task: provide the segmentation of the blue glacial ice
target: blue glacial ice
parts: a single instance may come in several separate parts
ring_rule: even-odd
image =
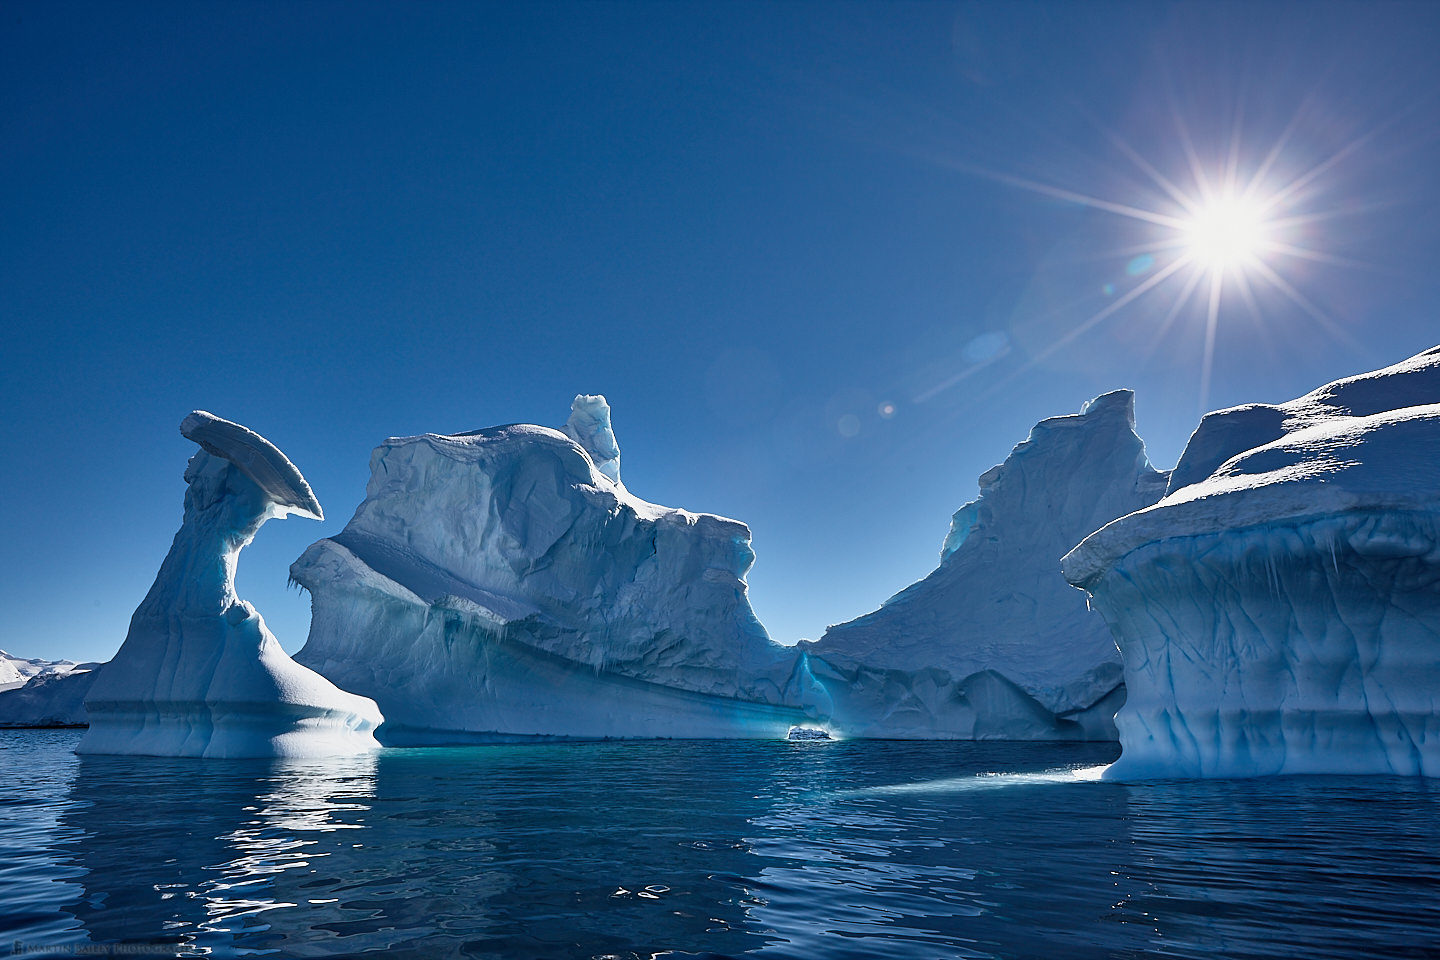
[[[804,653],[772,642],[750,608],[745,577],[754,559],[748,527],[735,520],[651,504],[631,494],[620,480],[620,453],[603,396],[577,396],[568,422],[559,429],[520,424],[456,434],[390,438],[373,451],[366,497],[341,534],[314,543],[291,567],[291,576],[312,595],[311,635],[297,659],[347,687],[377,700],[387,719],[380,738],[391,745],[537,738],[666,737],[784,737],[790,728],[829,712],[824,689],[810,677]]]
[[[1205,416],[1186,447],[1160,503],[1114,521],[1088,537],[1063,559],[1066,578],[1089,592],[1122,646],[1128,698],[1116,721],[1124,753],[1106,775],[1115,778],[1246,776],[1311,773],[1440,775],[1440,350],[1439,346],[1386,369],[1338,381],[1286,404],[1239,406]]]
[[[198,410],[182,421],[181,433],[202,447],[187,464],[184,519],[151,589],[133,615],[127,637],[114,659],[98,672],[84,702],[90,725],[76,750],[80,753],[218,757],[306,757],[362,752],[378,746],[371,731],[383,720],[373,701],[343,691],[286,655],[253,607],[236,596],[234,581],[237,558],[267,520],[292,514],[321,520],[321,507],[299,471],[268,441],[242,426]]]
[[[1135,429],[1133,392],[1121,389],[1092,400],[1077,414],[1040,421],[1004,462],[979,477],[980,497],[956,511],[936,570],[861,618],[829,628],[820,640],[807,644],[812,674],[824,683],[833,701],[833,728],[845,735],[894,738],[1115,739],[1113,715],[1125,696],[1119,652],[1102,617],[1088,612],[1084,598],[1061,576],[1060,559],[1079,539],[1113,519],[1154,503],[1164,492],[1168,475],[1151,467]]]

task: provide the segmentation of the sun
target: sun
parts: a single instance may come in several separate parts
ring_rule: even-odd
[[[1333,187],[1325,182],[1336,166],[1370,140],[1375,131],[1359,135],[1309,166],[1288,144],[1303,115],[1297,114],[1267,150],[1244,143],[1238,119],[1226,145],[1217,142],[1210,151],[1198,150],[1182,117],[1173,119],[1188,162],[1168,175],[1118,135],[1107,133],[1109,140],[1151,181],[1143,202],[1101,197],[1000,171],[966,166],[967,171],[1021,189],[1118,216],[1144,225],[1137,243],[1114,249],[1115,261],[1124,264],[1124,275],[1096,285],[1107,299],[1093,314],[1071,326],[993,388],[998,389],[1142,298],[1161,301],[1162,309],[1151,324],[1151,350],[1180,318],[1198,315],[1203,329],[1198,410],[1207,411],[1221,309],[1243,305],[1255,325],[1265,325],[1258,295],[1283,297],[1337,342],[1358,349],[1354,334],[1312,302],[1290,279],[1306,262],[1373,269],[1372,265],[1328,254],[1312,244],[1324,241],[1324,223],[1345,213],[1345,207],[1323,199]],[[1217,161],[1208,163],[1203,158],[1207,151]]]
[[[1240,274],[1261,264],[1267,245],[1269,230],[1264,205],[1244,197],[1231,195],[1218,197],[1194,210],[1188,219],[1182,220],[1179,230],[1185,257],[1200,267],[1212,273],[1227,273]]]

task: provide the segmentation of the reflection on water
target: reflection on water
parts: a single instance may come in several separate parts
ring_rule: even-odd
[[[11,943],[146,944],[158,955],[441,958],[754,957],[774,958],[1427,956],[1440,942],[1440,799],[1425,781],[1284,778],[1264,781],[1119,785],[1093,777],[1114,748],[1084,745],[662,742],[386,750],[372,758],[300,763],[73,757],[74,731],[0,732],[0,955]]]

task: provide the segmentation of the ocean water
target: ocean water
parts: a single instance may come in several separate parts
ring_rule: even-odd
[[[321,763],[76,758],[77,731],[0,731],[0,955],[54,947],[54,955],[495,958],[755,957],[759,958],[1440,957],[1440,783],[1400,779],[1310,778],[1116,785],[1093,779],[1117,749],[1106,745],[862,742],[627,742],[385,750],[374,757]]]

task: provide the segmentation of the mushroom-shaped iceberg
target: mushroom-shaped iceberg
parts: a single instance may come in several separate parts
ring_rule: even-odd
[[[77,748],[77,753],[220,757],[304,757],[360,752],[377,747],[372,731],[383,720],[374,701],[342,691],[317,673],[295,662],[284,652],[254,607],[236,596],[234,578],[238,555],[268,519],[293,514],[323,520],[322,508],[300,472],[274,445],[245,427],[198,410],[182,421],[181,433],[201,446],[187,466],[184,519],[153,585],[134,614],[124,644],[93,685],[85,703],[91,725]]]

